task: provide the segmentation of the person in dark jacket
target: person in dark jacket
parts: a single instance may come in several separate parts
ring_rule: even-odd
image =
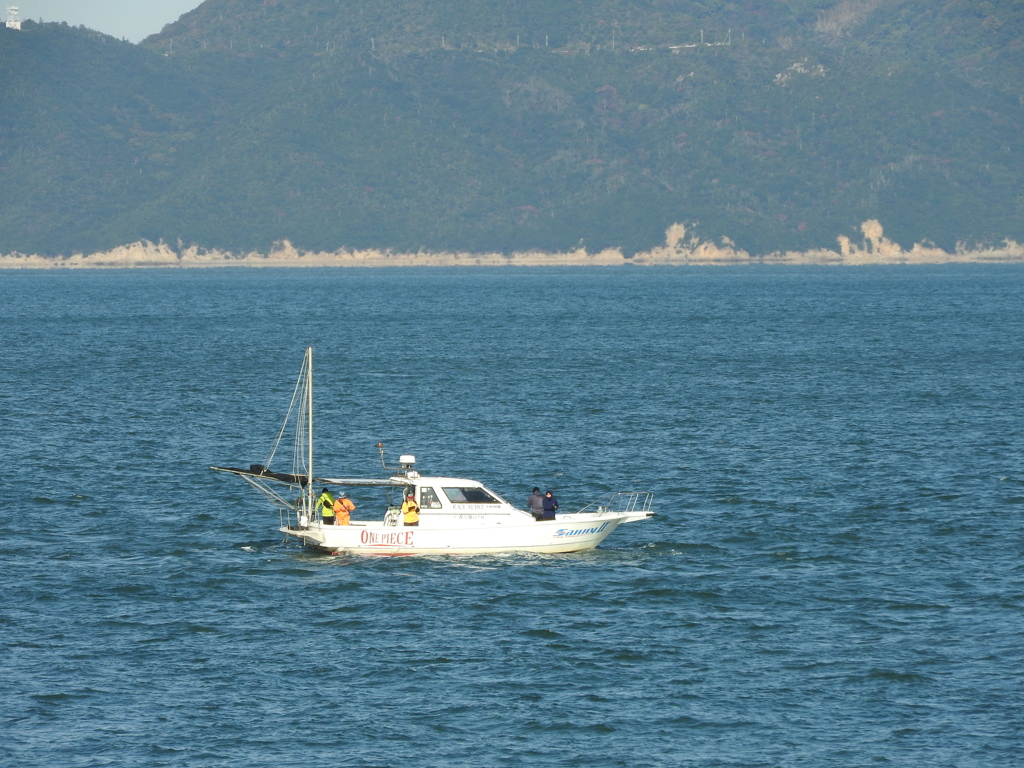
[[[543,512],[541,520],[552,520],[556,519],[555,514],[559,506],[557,499],[553,496],[552,491],[548,490],[545,493],[542,503]]]
[[[531,495],[527,501],[527,507],[531,512],[536,520],[542,519],[543,513],[543,501],[544,497],[541,493],[539,487],[535,487]]]

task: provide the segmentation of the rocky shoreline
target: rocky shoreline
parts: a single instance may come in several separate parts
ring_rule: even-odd
[[[726,237],[718,244],[687,237],[685,226],[677,223],[667,230],[665,245],[627,258],[615,248],[594,253],[581,249],[565,253],[521,252],[512,254],[427,252],[404,253],[376,250],[340,250],[333,252],[299,251],[288,241],[279,243],[268,253],[235,253],[192,246],[176,250],[165,243],[138,242],[98,253],[49,256],[18,254],[0,255],[0,269],[73,269],[279,267],[355,267],[370,268],[393,267],[510,266],[579,266],[730,265],[755,264],[856,266],[890,264],[1000,263],[1024,263],[1024,245],[1008,240],[998,247],[973,248],[959,247],[952,253],[925,243],[916,244],[908,250],[885,238],[881,224],[874,219],[862,224],[863,242],[855,243],[845,236],[837,237],[837,250],[793,251],[754,255],[738,248]]]

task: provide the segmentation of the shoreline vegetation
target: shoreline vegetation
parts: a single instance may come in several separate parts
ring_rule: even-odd
[[[640,266],[668,265],[695,266],[760,264],[857,266],[864,265],[975,263],[1024,263],[1024,246],[1008,239],[1000,246],[968,248],[961,244],[951,253],[928,243],[918,243],[908,250],[886,238],[878,220],[869,220],[860,225],[864,240],[857,244],[845,236],[837,237],[838,250],[821,249],[752,255],[724,236],[719,244],[686,237],[685,225],[675,223],[667,230],[665,245],[626,258],[618,248],[589,253],[583,247],[571,252],[461,253],[437,252],[398,253],[376,249],[323,252],[299,251],[288,241],[279,242],[267,253],[254,252],[239,253],[193,246],[174,248],[167,244],[141,241],[96,253],[65,256],[41,256],[16,253],[0,255],[0,269],[75,269],[273,267],[440,267],[463,266],[619,266],[629,264]]]

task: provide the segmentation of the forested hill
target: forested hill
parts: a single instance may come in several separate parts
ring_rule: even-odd
[[[928,239],[946,248],[1024,238],[1024,0],[706,0],[700,3],[671,0],[377,0],[209,0],[139,46],[64,25],[25,23],[22,31],[0,29],[0,250],[54,254],[103,249],[142,239],[233,250],[264,249],[285,238],[300,248],[334,250],[342,247],[477,251],[621,247],[627,254],[659,244],[668,226],[678,221],[708,240],[730,239],[752,253],[834,246],[836,235],[854,235],[865,219],[880,219],[888,236],[907,246]]]

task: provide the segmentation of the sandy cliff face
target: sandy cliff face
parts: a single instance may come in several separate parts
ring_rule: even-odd
[[[723,238],[722,245],[699,241],[696,237],[686,240],[685,227],[679,223],[674,225],[666,232],[666,246],[634,256],[633,261],[638,264],[685,264],[698,265],[754,263],[779,264],[811,264],[834,265],[970,263],[1024,262],[1024,246],[1008,240],[999,247],[968,249],[962,246],[952,253],[925,243],[917,243],[909,251],[884,237],[882,225],[876,220],[869,220],[860,225],[864,238],[861,243],[855,243],[845,236],[837,237],[838,250],[792,251],[755,255],[737,249],[728,238]]]
[[[591,253],[581,249],[564,253],[520,252],[511,254],[426,252],[408,253],[374,250],[340,250],[333,252],[298,251],[289,241],[279,243],[269,252],[234,253],[191,246],[177,251],[164,243],[138,242],[98,253],[53,257],[19,254],[0,255],[0,268],[54,269],[108,268],[299,267],[520,266],[711,265],[746,264],[810,264],[833,265],[974,263],[1024,263],[1024,245],[1008,240],[1000,246],[969,249],[961,245],[952,253],[926,243],[917,243],[908,251],[885,237],[882,226],[876,219],[862,223],[863,241],[857,244],[844,235],[837,238],[838,250],[793,251],[754,255],[738,248],[726,237],[718,244],[687,236],[684,224],[674,224],[667,230],[665,245],[626,259],[618,249]]]

